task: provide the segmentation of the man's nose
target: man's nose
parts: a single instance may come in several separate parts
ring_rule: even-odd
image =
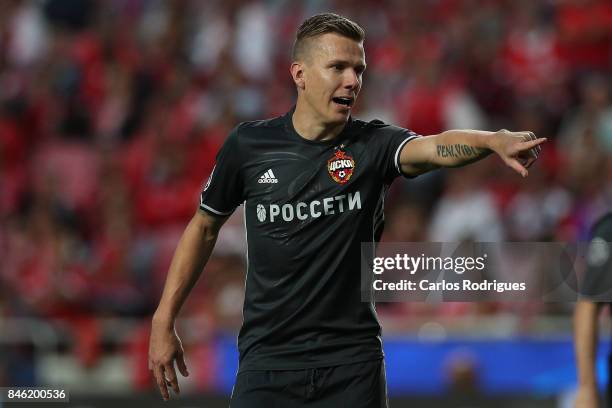
[[[357,89],[360,84],[360,79],[358,75],[355,71],[351,69],[347,69],[345,74],[344,83],[344,87],[347,89]]]

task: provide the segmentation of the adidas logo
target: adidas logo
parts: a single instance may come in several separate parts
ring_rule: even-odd
[[[259,178],[258,183],[262,184],[265,183],[278,183],[278,181],[271,169],[269,169]]]

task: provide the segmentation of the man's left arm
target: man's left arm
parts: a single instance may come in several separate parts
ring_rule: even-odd
[[[498,154],[506,164],[524,177],[528,175],[527,169],[536,160],[541,149],[540,145],[545,142],[547,138],[536,138],[532,132],[512,132],[505,130],[494,132],[474,130],[450,130],[436,135],[421,137],[406,144],[402,149],[399,161],[402,172],[407,176],[415,176],[440,167],[460,167],[482,159],[492,153]]]
[[[574,335],[576,362],[578,382],[578,388],[575,408],[596,408],[599,406],[598,399],[598,389],[596,367],[596,361],[598,341],[598,318],[603,305],[602,303],[596,303],[586,299],[579,299],[575,306],[574,319]]]

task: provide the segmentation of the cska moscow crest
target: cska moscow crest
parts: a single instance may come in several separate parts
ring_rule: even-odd
[[[353,158],[345,152],[341,150],[336,150],[333,157],[328,160],[327,165],[328,172],[332,179],[336,182],[342,185],[347,183],[351,177],[353,173],[355,166],[355,162]]]

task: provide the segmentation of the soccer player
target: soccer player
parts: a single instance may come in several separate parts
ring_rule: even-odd
[[[597,352],[598,336],[598,319],[600,312],[604,305],[612,300],[612,259],[610,255],[610,242],[612,242],[612,213],[608,213],[594,225],[587,256],[587,269],[580,288],[581,297],[576,304],[574,318],[574,327],[575,345],[578,374],[578,390],[575,408],[597,408],[599,404],[599,396],[595,364]],[[608,369],[609,381],[606,406],[612,406],[612,375],[612,356],[609,356]]]
[[[361,87],[366,66],[363,28],[344,17],[328,13],[310,17],[298,28],[290,69],[297,91],[297,103],[286,115],[272,119],[239,124],[230,134],[217,156],[215,167],[202,192],[199,209],[187,227],[177,247],[159,305],[153,317],[149,361],[164,399],[169,399],[168,387],[179,393],[174,362],[183,375],[187,374],[181,343],[173,327],[181,307],[211,254],[220,227],[237,206],[243,203],[248,245],[248,259],[242,327],[238,337],[239,367],[230,403],[232,408],[285,407],[387,407],[385,372],[380,329],[373,302],[361,302],[360,283],[361,242],[378,241],[382,233],[384,197],[389,186],[397,176],[413,177],[439,167],[458,167],[481,159],[493,152],[524,177],[546,139],[536,139],[532,132],[454,130],[423,138],[408,130],[378,121],[365,122],[350,117]]]

